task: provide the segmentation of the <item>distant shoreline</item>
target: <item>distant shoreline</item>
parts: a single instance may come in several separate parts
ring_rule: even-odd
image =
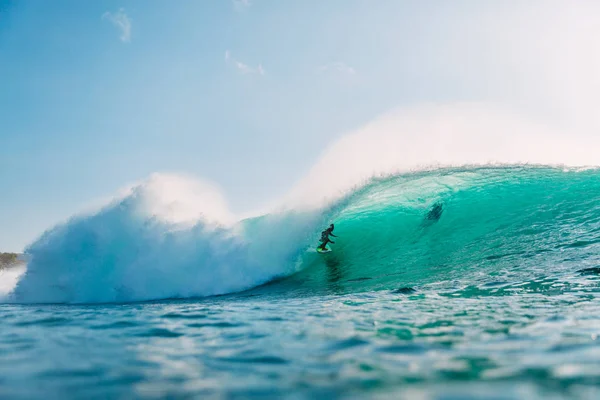
[[[14,253],[6,253],[0,252],[0,270],[12,268],[24,265],[25,263],[24,259],[22,254]]]

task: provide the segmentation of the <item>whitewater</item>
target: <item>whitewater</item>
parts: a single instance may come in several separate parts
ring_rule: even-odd
[[[14,355],[0,362],[0,391],[16,399],[47,393],[54,397],[148,397],[281,398],[295,392],[299,398],[343,397],[472,398],[595,398],[599,395],[600,329],[600,173],[595,136],[568,134],[508,112],[476,103],[395,111],[340,139],[327,149],[306,176],[268,210],[240,216],[229,211],[226,200],[214,183],[177,174],[158,174],[134,184],[97,209],[78,214],[48,230],[26,248],[27,267],[0,277],[2,292],[0,350]],[[336,243],[332,253],[321,255],[314,251],[323,228],[335,222]],[[38,386],[22,385],[34,379]]]

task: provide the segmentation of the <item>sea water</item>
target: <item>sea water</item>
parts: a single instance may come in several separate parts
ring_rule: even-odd
[[[199,222],[182,228],[139,211],[145,195],[139,191],[91,215],[77,217],[45,233],[27,249],[28,268],[0,306],[0,398],[299,398],[532,399],[600,399],[600,171],[518,166],[514,167],[445,169],[375,178],[321,209],[281,211],[222,227]],[[319,254],[313,250],[324,226],[335,222],[333,253]]]

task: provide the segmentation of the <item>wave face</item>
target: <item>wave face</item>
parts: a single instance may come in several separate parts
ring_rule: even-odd
[[[376,180],[352,194],[348,204],[335,213],[336,232],[340,237],[332,253],[314,260],[304,259],[309,267],[290,279],[292,288],[349,292],[433,285],[438,289],[448,288],[483,287],[488,284],[523,282],[543,276],[571,273],[579,269],[597,266],[600,258],[600,174],[598,170],[569,170],[535,167],[507,167],[503,168],[481,168],[449,169],[395,176]]]
[[[600,258],[600,172],[596,170],[568,170],[546,167],[510,167],[474,168],[445,169],[397,175],[374,179],[324,208],[307,211],[288,211],[251,218],[229,225],[210,223],[203,220],[185,226],[162,220],[151,214],[140,212],[140,204],[146,204],[145,194],[136,192],[93,215],[76,218],[46,233],[25,251],[30,259],[27,271],[11,295],[12,301],[66,303],[91,302],[121,302],[216,295],[251,289],[268,282],[275,281],[256,290],[286,293],[353,292],[428,285],[469,286],[494,282],[526,280],[540,275],[559,274],[597,265]],[[335,222],[338,237],[332,253],[321,255],[313,251],[321,230],[330,222]]]

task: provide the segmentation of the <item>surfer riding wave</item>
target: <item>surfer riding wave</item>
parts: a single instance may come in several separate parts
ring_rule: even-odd
[[[330,236],[334,237],[338,237],[332,233],[334,229],[334,224],[331,224],[330,226],[321,233],[321,237],[320,241],[321,243],[318,247],[319,250],[326,250],[326,245],[329,243],[336,244],[330,238]]]

